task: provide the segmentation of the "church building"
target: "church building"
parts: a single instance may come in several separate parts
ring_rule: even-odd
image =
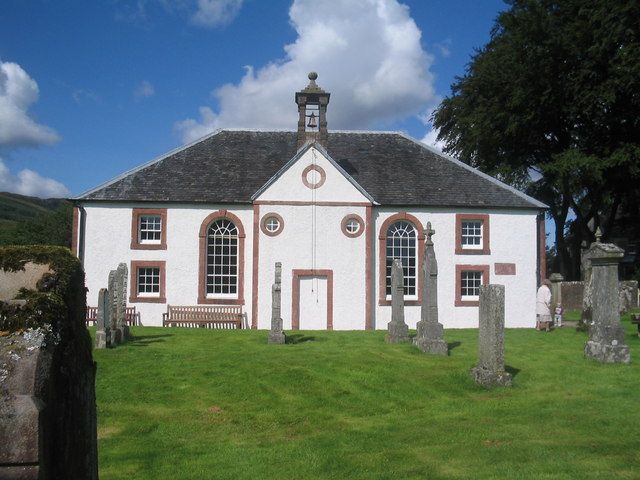
[[[421,286],[420,266],[424,255],[427,221],[431,224],[438,267],[438,318],[445,328],[477,327],[479,285],[491,283],[506,285],[506,327],[531,327],[535,325],[535,292],[544,270],[544,204],[521,192],[400,132],[328,131],[327,116],[330,95],[316,84],[317,74],[310,73],[308,87],[294,94],[299,114],[297,131],[219,130],[123,174],[75,198],[73,248],[85,267],[88,306],[96,306],[99,289],[107,286],[109,272],[123,262],[129,267],[129,306],[135,306],[143,326],[160,326],[168,306],[235,305],[246,314],[246,328],[268,329],[271,321],[271,289],[276,261],[282,263],[282,315],[285,330],[343,330],[384,329],[391,318],[390,277],[392,259],[399,258],[403,263],[406,323],[413,329],[420,318]]]

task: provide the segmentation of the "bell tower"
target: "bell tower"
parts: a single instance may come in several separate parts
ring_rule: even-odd
[[[306,88],[300,91],[295,93],[295,101],[298,106],[299,115],[297,137],[297,146],[298,150],[307,140],[314,140],[327,147],[328,134],[327,129],[326,112],[329,101],[330,93],[326,92],[317,85],[315,81],[318,76],[316,72],[311,72],[307,75],[310,81]]]

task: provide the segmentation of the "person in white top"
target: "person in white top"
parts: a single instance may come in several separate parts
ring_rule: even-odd
[[[551,283],[548,279],[544,279],[542,283],[537,292],[536,305],[536,316],[538,322],[551,322],[551,313],[550,308],[552,295],[550,289]]]

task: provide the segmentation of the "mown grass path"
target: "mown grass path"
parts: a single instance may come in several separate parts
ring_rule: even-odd
[[[282,346],[266,345],[266,331],[222,331],[133,327],[134,341],[110,351],[96,351],[100,480],[133,479],[464,479],[493,478],[526,479],[640,478],[640,341],[627,319],[624,323],[632,353],[632,365],[601,365],[581,357],[586,335],[567,328],[545,333],[529,330],[506,331],[506,363],[514,375],[514,388],[486,391],[474,385],[468,373],[477,360],[477,330],[446,330],[446,339],[453,347],[448,358],[428,356],[409,345],[385,345],[383,332],[298,332],[290,337],[295,342]]]

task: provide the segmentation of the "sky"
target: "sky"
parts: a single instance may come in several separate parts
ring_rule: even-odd
[[[327,115],[329,129],[402,131],[433,146],[436,134],[429,123],[429,114],[449,92],[456,76],[461,76],[472,55],[488,41],[495,17],[506,5],[500,0],[13,0],[2,0],[0,11],[0,190],[42,197],[74,197],[122,173],[219,128],[296,129],[297,112],[293,94],[308,85],[307,72],[318,72],[317,84],[332,94]]]

